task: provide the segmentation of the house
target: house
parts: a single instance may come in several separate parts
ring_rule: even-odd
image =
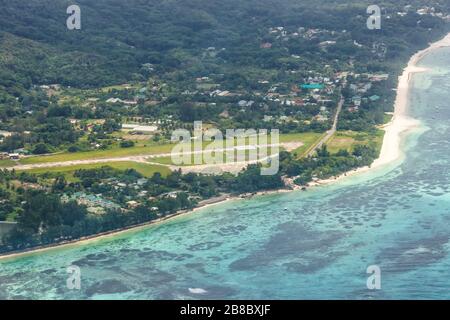
[[[324,85],[323,84],[315,83],[310,83],[308,84],[302,84],[301,87],[303,89],[323,89],[324,87]]]
[[[196,78],[196,82],[198,82],[209,81],[210,79],[209,77],[205,76],[203,77]]]
[[[388,80],[389,76],[389,74],[372,74],[374,75],[369,75],[369,80],[373,82],[377,82],[384,81]]]
[[[331,45],[335,45],[336,43],[336,41],[324,41],[320,43],[319,42],[319,46],[323,47],[326,46]]]
[[[145,178],[141,178],[137,180],[137,184],[140,186],[141,186],[145,185],[148,181],[149,180]]]
[[[137,105],[137,101],[133,100],[123,100],[119,98],[110,98],[105,101],[108,103],[122,103],[126,105]]]
[[[9,156],[10,159],[13,160],[19,160],[20,158],[20,157],[19,153],[10,153]]]
[[[328,120],[328,117],[320,114],[314,117],[315,119],[316,120],[320,122],[324,122]]]
[[[162,195],[163,198],[169,198],[176,199],[178,195],[179,191],[172,191],[174,192],[169,192]]]
[[[230,116],[228,111],[226,110],[223,111],[223,112],[218,115],[222,118],[229,118],[229,116]]]
[[[370,99],[373,103],[374,102],[380,99],[380,96],[376,95],[372,95],[374,96],[369,97],[369,101]]]
[[[138,195],[140,197],[145,197],[148,193],[148,191],[144,190],[143,190],[139,192]]]
[[[304,100],[299,98],[295,98],[297,99],[294,99],[294,105],[297,106],[304,106]]]
[[[11,153],[15,153],[21,155],[26,155],[30,153],[29,151],[23,148],[18,148],[20,149],[16,149]]]
[[[115,103],[124,102],[119,98],[110,98],[105,101],[108,103]]]
[[[361,104],[361,100],[363,99],[359,96],[355,96],[353,97],[352,98],[352,102],[354,105],[359,107]]]
[[[132,200],[127,202],[126,203],[128,208],[132,209],[137,207],[139,206],[139,202]]]
[[[223,97],[224,96],[229,96],[232,94],[228,91],[222,91],[216,95],[221,96]]]
[[[369,90],[371,89],[372,85],[371,83],[366,83],[364,84],[359,86],[358,90],[357,91],[361,93],[365,93]]]
[[[215,90],[210,92],[209,94],[212,98],[212,96],[216,96],[217,94],[221,92],[221,90],[217,89]]]
[[[95,214],[100,214],[104,213],[106,209],[120,209],[119,205],[111,201],[102,198],[101,195],[96,195],[88,194],[81,192],[77,192],[70,196],[65,195],[60,198],[64,203],[70,200],[74,200],[80,205],[86,205],[88,212]]]
[[[418,15],[426,15],[434,11],[434,8],[424,7],[425,8],[418,9],[417,12]]]
[[[159,130],[157,126],[146,125],[128,124],[122,124],[122,130],[127,131],[134,132],[153,133]]]
[[[245,100],[241,100],[238,102],[238,106],[241,107],[245,107],[247,105],[247,101]]]
[[[12,135],[12,132],[11,132],[0,130],[0,136],[8,137]]]
[[[251,107],[254,103],[254,101],[250,100],[252,101],[241,100],[238,102],[238,106],[241,107]]]

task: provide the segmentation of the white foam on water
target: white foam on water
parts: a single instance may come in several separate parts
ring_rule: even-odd
[[[203,294],[207,293],[207,291],[201,288],[190,288],[188,289],[190,293],[197,294]]]

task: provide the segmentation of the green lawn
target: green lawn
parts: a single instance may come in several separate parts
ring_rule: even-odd
[[[79,152],[72,153],[66,152],[43,156],[33,156],[21,159],[19,164],[32,164],[56,162],[60,162],[78,160],[100,159],[133,156],[146,155],[170,153],[176,144],[167,143],[165,144],[147,143],[145,147],[143,142],[138,142],[135,146],[128,148],[122,148],[119,146],[115,146],[110,149]],[[211,142],[203,142],[204,147]]]
[[[22,164],[31,164],[55,162],[59,162],[77,160],[99,159],[131,156],[135,156],[143,154],[147,154],[170,153],[174,145],[172,144],[166,144],[160,145],[154,144],[156,145],[137,146],[126,148],[115,147],[111,149],[71,153],[67,152],[45,156],[36,156],[25,158],[19,161]]]
[[[6,159],[4,160],[0,160],[0,168],[3,167],[10,167],[16,165],[16,162],[11,160]]]
[[[280,135],[280,143],[287,142],[301,142],[304,144],[303,145],[296,149],[292,151],[290,152],[294,154],[295,154],[299,157],[300,157],[304,156],[307,151],[325,134],[323,133],[308,132],[304,133],[300,133],[284,134]]]
[[[163,157],[153,158],[148,161],[153,162],[154,162],[167,165],[177,165],[171,160],[173,159],[169,156],[170,157]],[[197,165],[195,164],[194,163],[194,155],[191,155],[190,159],[191,158],[189,163],[178,165],[181,166],[188,166]],[[250,150],[245,150],[245,154],[244,159],[243,159],[239,161],[249,161],[250,159]],[[222,154],[222,163],[226,163],[226,153],[222,152],[219,153]],[[267,153],[267,155],[272,155],[270,154],[276,153],[271,151],[271,148],[268,148]],[[234,161],[237,161],[237,155],[238,154],[234,153]],[[202,157],[202,164],[212,164],[210,163],[206,163],[204,159]],[[213,157],[215,158],[215,153],[213,153]],[[232,158],[231,155],[230,158]]]
[[[38,168],[34,169],[26,170],[26,172],[35,174],[54,173],[63,173],[68,181],[74,181],[73,174],[76,170],[85,169],[89,169],[100,168],[104,166],[108,166],[119,170],[134,169],[143,175],[147,177],[151,177],[154,173],[158,172],[165,176],[171,172],[170,169],[165,166],[162,166],[149,164],[133,162],[112,162],[108,163],[102,163],[79,165],[58,167],[44,168]]]
[[[316,142],[324,135],[321,133],[307,132],[309,133],[299,133],[285,134],[281,134],[279,140],[280,143],[297,142],[302,142],[303,145],[292,151],[298,155],[302,155]],[[171,157],[160,157],[151,159],[151,162],[155,162],[168,165],[172,165],[174,164]],[[248,150],[245,152],[246,156],[247,161],[249,157],[249,152]],[[194,165],[193,157],[191,157],[191,164],[185,164],[188,165]],[[269,136],[268,143],[271,144],[270,134]],[[271,154],[270,147],[267,152]],[[245,143],[248,143],[247,139]]]
[[[108,92],[112,90],[118,90],[118,91],[127,89],[127,87],[131,90],[135,90],[141,87],[143,85],[141,84],[121,84],[119,85],[114,85],[101,88],[100,87],[100,91],[104,92]]]
[[[212,83],[200,83],[196,85],[197,89],[210,90],[219,86],[218,84]]]
[[[66,152],[45,156],[34,156],[25,158],[20,160],[20,164],[32,164],[80,160],[114,158],[120,157],[157,154],[170,153],[175,145],[170,143],[164,144],[149,143],[147,146],[139,145],[129,148],[121,148],[117,146],[107,150],[100,150],[72,153]],[[300,155],[302,154],[324,134],[318,133],[309,133],[280,134],[280,143],[287,142],[302,142],[304,145],[293,151]],[[167,159],[162,158],[162,161],[155,161],[168,164]],[[210,144],[210,142],[203,142],[204,147]],[[268,139],[268,143],[272,143],[271,142],[269,133]]]
[[[338,152],[340,149],[344,149],[350,152],[352,151],[356,145],[371,145],[375,147],[380,152],[383,141],[384,131],[382,130],[378,130],[373,133],[362,132],[348,131],[340,131],[336,132],[334,136],[328,141],[327,146],[329,152],[334,153]]]

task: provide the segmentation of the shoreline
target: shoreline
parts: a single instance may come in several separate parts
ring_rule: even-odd
[[[404,134],[414,130],[420,126],[420,121],[412,118],[407,115],[407,110],[409,99],[409,92],[412,76],[416,73],[428,71],[426,68],[421,68],[417,66],[421,59],[429,53],[437,49],[444,47],[450,47],[450,32],[442,39],[433,43],[427,48],[418,52],[411,57],[401,76],[399,77],[396,100],[394,106],[394,114],[390,122],[382,128],[385,132],[381,149],[379,156],[371,165],[355,169],[337,176],[308,183],[308,188],[318,186],[322,186],[336,182],[346,177],[348,177],[381,167],[397,160],[403,155],[400,145]],[[164,217],[137,225],[127,227],[64,242],[56,243],[28,249],[23,251],[18,251],[4,254],[0,254],[0,261],[22,257],[29,256],[47,251],[83,245],[132,232],[136,232],[149,227],[181,216],[185,216],[206,208],[234,200],[252,198],[253,196],[275,194],[295,191],[301,189],[300,185],[298,188],[262,191],[250,194],[234,195],[227,194],[208,199],[200,202],[198,206],[192,209],[182,210]]]
[[[161,218],[139,224],[91,235],[76,239],[50,244],[40,246],[24,250],[10,252],[4,254],[0,254],[0,261],[29,256],[53,250],[74,247],[115,237],[128,233],[137,232],[146,228],[181,217],[185,217],[202,209],[213,207],[213,206],[236,200],[250,199],[256,196],[284,193],[295,191],[288,189],[276,189],[238,195],[225,194],[201,201],[195,208],[181,210]]]
[[[169,221],[175,218],[193,213],[201,209],[204,209],[219,204],[238,199],[239,197],[227,194],[215,197],[200,202],[197,207],[190,209],[184,209],[160,218],[139,224],[91,235],[76,239],[52,244],[44,245],[24,250],[9,252],[11,253],[0,254],[0,261],[14,258],[23,257],[47,251],[74,246],[88,244],[92,242],[106,239],[110,237],[114,237],[128,233],[139,231],[150,226]]]
[[[429,69],[418,67],[417,64],[428,54],[437,49],[445,47],[450,47],[450,32],[442,39],[430,44],[430,46],[414,54],[410,59],[399,78],[393,116],[390,122],[382,127],[385,132],[382,145],[379,156],[370,166],[361,167],[334,177],[329,178],[310,183],[309,186],[321,186],[338,181],[346,177],[352,176],[378,168],[391,163],[401,158],[403,155],[401,148],[401,144],[404,135],[419,128],[421,124],[420,121],[407,115],[407,110],[409,102],[409,90],[413,75],[417,73],[425,72]]]

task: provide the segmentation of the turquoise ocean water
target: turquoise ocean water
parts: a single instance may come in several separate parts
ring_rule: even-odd
[[[442,49],[427,56],[420,64],[432,70],[414,76],[409,113],[422,122],[424,128],[406,136],[402,148],[405,153],[404,159],[380,169],[345,179],[335,184],[309,190],[234,201],[202,210],[144,230],[89,244],[57,249],[26,257],[0,262],[0,299],[86,299],[205,299],[415,299],[450,299],[450,49]],[[377,264],[381,269],[381,290],[367,290],[366,267]],[[81,290],[69,290],[66,285],[67,276],[66,267],[76,265],[81,269]],[[188,288],[203,288],[204,293],[195,293]]]

